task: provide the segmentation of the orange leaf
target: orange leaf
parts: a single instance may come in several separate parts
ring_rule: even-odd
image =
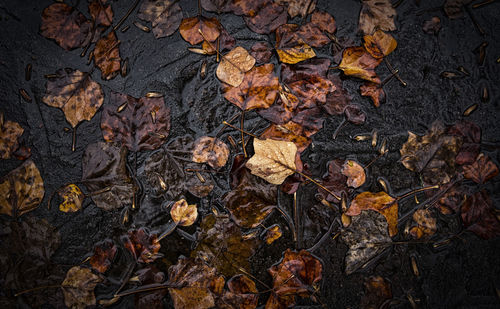
[[[200,43],[206,39],[211,42],[215,41],[219,37],[220,33],[221,26],[219,22],[216,18],[208,18],[202,16],[198,17],[192,17],[183,19],[180,25],[179,30],[181,35],[183,39],[190,43],[191,45],[195,45]],[[203,34],[200,33],[200,29]]]
[[[376,74],[374,69],[379,65],[382,59],[377,59],[373,57],[366,51],[364,47],[359,46],[357,47],[349,47],[344,50],[341,63],[340,62],[339,68],[343,71],[345,75],[356,77],[362,79],[376,83],[380,83],[380,79]]]
[[[379,59],[384,57],[388,55],[393,51],[394,51],[397,46],[397,42],[392,35],[386,33],[378,29],[373,35],[366,35],[363,37],[364,41],[364,46],[367,51],[375,58]]]

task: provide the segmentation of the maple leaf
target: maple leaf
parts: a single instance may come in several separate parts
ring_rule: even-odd
[[[467,197],[461,208],[461,217],[463,222],[467,229],[484,239],[489,239],[500,235],[500,222],[495,214],[495,209],[486,189],[473,194],[472,196],[467,196]]]
[[[99,39],[96,44],[95,48],[93,52],[93,56],[95,65],[101,70],[101,78],[104,80],[108,80],[112,79],[117,76],[120,71],[121,65],[121,61],[119,49],[119,42],[115,32],[111,31],[108,35]]]
[[[342,60],[339,67],[344,73],[346,75],[355,77],[379,84],[381,82],[374,69],[379,65],[382,59],[377,59],[373,57],[368,53],[364,47],[347,47],[343,52],[342,56]]]
[[[205,40],[212,42],[219,38],[221,26],[219,22],[216,18],[208,18],[201,16],[197,16],[183,19],[180,25],[179,30],[181,35],[183,39],[192,45],[198,44]]]
[[[70,184],[58,190],[59,196],[63,198],[63,202],[59,206],[59,210],[63,212],[74,212],[79,211],[82,207],[82,203],[85,197],[85,196],[79,187],[74,184]]]
[[[68,271],[65,279],[61,285],[64,295],[65,305],[70,308],[82,309],[96,304],[96,299],[94,293],[95,286],[103,280],[98,276],[92,273],[90,269],[77,266],[74,266]]]
[[[243,47],[237,46],[227,54],[223,56],[221,61],[217,67],[216,74],[219,80],[230,85],[234,87],[238,87],[242,82],[244,78],[245,74],[244,73],[252,69],[255,63],[255,59]]]
[[[144,228],[141,228],[128,231],[127,235],[122,235],[121,240],[125,247],[129,250],[132,255],[138,262],[145,263],[150,263],[162,255],[158,253],[161,247],[158,238],[156,234],[150,234],[148,230]]]
[[[471,179],[475,182],[479,184],[483,184],[487,181],[491,179],[499,174],[499,170],[497,166],[488,156],[482,153],[478,155],[478,156],[473,164],[469,165],[464,165],[463,168],[464,178]]]
[[[138,18],[152,23],[152,31],[156,39],[172,35],[180,26],[183,16],[181,8],[176,0],[145,0],[142,4],[137,15]]]
[[[143,97],[138,99],[127,95],[111,91],[110,104],[105,106],[101,118],[101,129],[105,140],[109,142],[113,141],[120,142],[133,152],[156,149],[162,145],[166,140],[170,129],[170,108],[166,107],[163,97]],[[123,111],[119,109],[124,105]]]
[[[395,9],[394,9],[390,0],[362,0],[362,6],[359,18],[359,29],[362,33],[367,34],[371,34],[377,29],[385,31],[392,31],[396,30],[394,19],[397,14]]]
[[[21,135],[23,134],[24,130],[17,122],[9,121],[3,121],[3,113],[1,114],[0,129],[0,159],[9,159],[17,149],[18,149],[19,145],[18,141]]]
[[[112,240],[109,239],[98,243],[94,246],[94,253],[90,258],[89,262],[93,269],[101,273],[105,273],[112,263],[116,254],[117,250],[116,246]]]
[[[196,204],[189,205],[185,199],[181,199],[173,204],[170,212],[172,219],[176,225],[183,226],[189,226],[193,224],[196,220],[198,216],[198,213]]]
[[[0,214],[5,214],[14,217],[18,217],[35,209],[36,209],[43,199],[45,193],[43,180],[38,169],[33,161],[27,160],[21,165],[4,176],[0,178]]]

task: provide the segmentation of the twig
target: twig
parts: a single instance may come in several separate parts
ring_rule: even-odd
[[[241,115],[240,128],[241,126],[241,138],[242,146],[244,154],[244,157],[247,158],[248,156],[246,150],[245,139],[243,131],[244,129],[244,120],[245,112],[246,111],[242,110]]]
[[[20,295],[28,293],[39,290],[54,288],[59,288],[64,286],[61,285],[48,285],[44,286],[40,286],[33,288],[25,290],[24,290],[13,295],[16,297],[20,296]]]
[[[389,61],[385,56],[384,58],[384,62],[389,70],[390,70],[392,74],[394,74],[396,78],[400,81],[400,82],[405,88],[407,85],[407,83],[401,78],[399,74],[393,67]]]
[[[129,9],[126,14],[122,17],[118,23],[118,24],[113,27],[113,31],[116,31],[123,23],[129,16],[132,12],[137,6],[139,4],[140,0],[136,0],[136,1]]]
[[[464,5],[465,9],[471,20],[473,24],[477,30],[481,35],[481,36],[485,36],[485,34],[486,34],[484,30],[477,21],[470,8],[466,5]]]

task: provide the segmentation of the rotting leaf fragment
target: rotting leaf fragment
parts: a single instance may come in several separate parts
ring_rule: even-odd
[[[189,226],[193,224],[196,220],[198,216],[198,213],[196,204],[189,205],[185,199],[182,199],[174,203],[170,211],[171,216],[176,225],[183,226]]]
[[[219,139],[206,136],[198,138],[194,143],[193,155],[192,158],[193,162],[202,163],[206,163],[216,170],[219,169],[225,165],[229,157],[229,147],[224,142]]]
[[[85,196],[79,187],[74,184],[70,184],[65,186],[58,191],[59,196],[64,199],[59,206],[59,210],[63,212],[74,212],[79,211],[82,207],[82,203],[85,197]]]
[[[74,266],[68,271],[65,279],[61,285],[64,294],[65,304],[68,308],[82,309],[96,304],[96,299],[94,293],[95,286],[103,280],[98,276],[92,273],[90,269],[77,266]]]
[[[183,16],[181,8],[176,0],[145,0],[142,4],[137,15],[138,18],[152,23],[152,31],[156,39],[172,35],[179,27]]]

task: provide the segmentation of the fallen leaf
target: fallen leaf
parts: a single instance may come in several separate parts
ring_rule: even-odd
[[[346,244],[349,248],[345,257],[345,271],[347,275],[351,274],[368,263],[373,258],[382,252],[385,248],[391,244],[391,239],[388,235],[388,227],[387,222],[382,215],[374,211],[368,210],[356,216],[352,217],[351,225],[339,236]]]
[[[61,198],[63,198],[63,202],[59,206],[59,210],[63,212],[75,212],[81,210],[83,201],[85,196],[79,187],[74,184],[69,184],[58,190],[58,193]]]
[[[13,154],[19,147],[19,143],[18,141],[22,134],[23,134],[24,130],[17,122],[9,121],[3,121],[0,124],[0,159],[7,159],[11,158]],[[2,115],[1,115],[3,120],[3,113]]]
[[[394,9],[390,0],[362,0],[362,6],[359,18],[359,24],[358,26],[360,31],[365,34],[371,34],[377,29],[384,31],[392,31],[396,30],[396,26],[394,20],[397,14],[395,9]]]
[[[194,144],[193,154],[192,161],[199,163],[207,163],[213,168],[217,170],[226,165],[229,155],[229,147],[224,142],[219,139],[206,136],[197,139]]]
[[[316,56],[316,54],[312,48],[295,32],[299,29],[298,25],[292,24],[285,24],[277,28],[276,33],[276,50],[278,54],[280,61],[284,63],[293,64],[312,58]]]
[[[330,115],[340,115],[344,113],[345,108],[349,105],[351,100],[347,91],[343,86],[343,83],[339,76],[330,72],[333,70],[329,70],[331,71],[327,74],[327,78],[332,82],[335,89],[333,92],[329,92],[327,95],[325,104],[321,105],[321,108],[325,111]]]
[[[319,260],[306,250],[302,250],[298,252],[287,249],[284,253],[283,258],[278,265],[273,265],[268,271],[273,278],[273,290],[266,304],[266,309],[283,308],[287,308],[295,305],[295,296],[306,297],[311,296],[312,292],[318,290],[320,282],[322,278],[322,265]]]
[[[302,130],[300,127],[300,125],[292,121],[290,121],[282,125],[277,125],[273,124],[266,129],[260,136],[262,138],[275,140],[286,141],[294,143],[297,147],[297,152],[301,153],[311,144],[312,140],[307,137],[302,135]]]
[[[200,0],[203,9],[210,12],[222,13],[225,12],[230,12],[232,8],[231,6],[232,2],[231,0]]]
[[[455,158],[456,164],[462,165],[466,164],[470,164],[474,163],[476,159],[480,152],[481,144],[481,128],[475,124],[471,122],[463,120],[460,120],[452,126],[448,128],[446,133],[452,135],[457,136],[462,138],[462,144]]]
[[[329,190],[334,193],[338,196],[340,196],[344,193],[348,195],[350,194],[347,184],[347,178],[342,172],[344,161],[339,159],[335,159],[327,162],[327,173],[324,174],[322,178],[321,184]],[[338,203],[339,201],[333,196],[322,188],[318,188],[319,194],[325,199],[330,202]]]
[[[397,229],[398,213],[398,205],[397,200],[389,195],[385,192],[382,191],[377,193],[367,192],[363,192],[355,196],[351,203],[349,208],[345,214],[349,216],[355,216],[360,215],[362,211],[370,210],[374,210],[380,213],[385,217],[388,224],[389,230],[389,234],[391,237],[397,234],[398,228]]]
[[[99,39],[96,44],[95,48],[93,52],[93,57],[95,65],[101,70],[101,78],[104,80],[108,80],[112,79],[117,76],[120,71],[121,67],[121,61],[119,47],[119,42],[115,32],[111,31],[108,35]]]
[[[262,178],[269,182],[269,183],[279,185],[289,176],[296,172],[295,158],[297,152],[297,148],[295,144],[291,142],[273,140],[269,139],[262,140],[255,138],[253,144],[255,153],[246,164],[253,174]]]
[[[158,239],[156,234],[150,234],[146,228],[140,228],[138,229],[129,230],[127,234],[122,236],[121,240],[125,248],[129,250],[135,260],[141,263],[150,263],[162,255],[158,253],[161,247]]]
[[[336,30],[336,25],[335,20],[329,13],[324,11],[317,10],[312,13],[310,23],[314,24],[317,27],[322,31],[329,32],[327,33],[333,34]]]
[[[120,142],[124,145],[131,151],[135,152],[143,150],[151,150],[159,148],[166,140],[169,134],[170,128],[170,108],[166,107],[163,97],[143,97],[138,99],[121,93],[111,92],[110,103],[104,107],[101,118],[101,129],[105,140],[109,142]],[[126,103],[126,107],[122,110],[118,112],[118,107],[122,106]]]
[[[488,156],[482,153],[478,155],[478,156],[473,164],[469,165],[464,165],[463,168],[464,178],[470,179],[479,184],[483,184],[499,174],[499,170],[497,166]]]
[[[237,15],[255,16],[260,9],[265,6],[272,2],[272,0],[261,0],[249,1],[233,0],[230,5],[231,9],[232,12]]]
[[[382,58],[388,55],[397,48],[397,42],[393,36],[380,30],[376,30],[372,35],[368,34],[363,36],[365,50],[366,49],[374,58],[378,59]]]
[[[113,12],[111,4],[107,3],[107,0],[92,0],[88,7],[91,16],[94,22],[94,26],[103,26],[108,27],[112,25],[113,17]]]
[[[365,279],[364,285],[365,289],[365,295],[361,298],[360,309],[376,309],[381,308],[386,301],[392,298],[392,293],[391,284],[381,276],[372,276]]]
[[[268,245],[272,245],[271,244],[282,236],[282,231],[280,226],[276,224],[275,224],[271,226],[266,230],[265,239],[265,240]]]
[[[179,30],[181,35],[183,39],[192,45],[195,45],[200,43],[206,39],[211,42],[215,41],[219,37],[220,33],[221,26],[219,22],[216,18],[208,18],[201,16],[197,16],[183,19],[180,25]],[[200,29],[203,35],[200,33]]]
[[[71,50],[85,45],[90,35],[91,24],[82,13],[75,8],[63,3],[54,3],[44,9],[42,13],[42,20],[40,28],[40,34],[47,38],[55,40],[58,45],[67,50]]]
[[[41,177],[40,172],[33,161],[27,160],[21,165],[4,176],[0,178],[0,214],[5,214],[16,218],[37,208],[41,202],[45,193],[43,180]]]
[[[356,125],[360,125],[364,123],[366,120],[366,115],[363,110],[361,106],[356,104],[348,104],[344,110],[344,113],[347,121]]]
[[[462,186],[454,185],[451,183],[445,184],[441,190],[447,190],[445,194],[438,201],[439,205],[438,206],[442,214],[446,214],[455,213],[460,211],[460,208],[467,197],[466,192]],[[447,189],[447,185],[451,187]]]
[[[176,309],[207,309],[215,306],[215,300],[213,295],[209,288],[211,281],[216,278],[216,269],[207,265],[203,260],[199,259],[180,257],[177,264],[170,267],[168,271],[169,282],[184,287],[178,288],[170,288],[168,289]]]
[[[164,308],[163,300],[169,290],[165,289],[158,289],[151,291],[140,293],[135,294],[134,301],[135,308],[162,309]],[[160,284],[164,283],[166,275],[156,267],[153,265],[147,265],[147,266],[137,271],[136,275],[140,282],[142,286],[146,285],[155,284]]]
[[[431,236],[436,232],[437,228],[436,223],[437,225],[437,220],[429,209],[417,209],[413,215],[413,219],[417,226],[415,226],[410,229],[410,233],[414,238],[419,239],[423,237],[427,237]]]
[[[273,47],[267,42],[265,41],[261,41],[253,44],[250,50],[250,55],[255,58],[257,63],[259,64],[268,63],[272,56],[272,51]]]
[[[223,56],[221,61],[217,67],[216,74],[220,81],[228,84],[234,87],[238,87],[242,82],[244,78],[245,74],[244,73],[252,69],[255,64],[256,60],[247,52],[247,50],[239,46],[237,46],[227,54]]]
[[[279,82],[278,78],[274,73],[274,64],[263,64],[265,65],[253,67],[250,71],[246,72],[242,83],[237,87],[232,87],[226,86],[223,90],[225,99],[234,104],[243,110],[251,110],[257,108],[266,108],[272,105],[276,98],[279,86]]]
[[[360,92],[362,96],[370,97],[375,107],[380,107],[380,103],[385,103],[386,99],[386,95],[384,90],[383,89],[380,84],[374,83],[369,81],[365,81],[360,87]]]
[[[214,45],[214,44],[205,40],[202,44],[202,49],[205,53],[209,55],[213,55],[217,53],[216,49],[216,45],[218,44],[219,47],[219,53],[220,53],[226,50],[230,50],[235,46],[236,42],[236,40],[228,33],[226,29],[221,26],[220,32],[220,36],[218,38],[218,42],[217,44]]]
[[[152,23],[152,31],[156,39],[172,35],[180,26],[183,16],[181,8],[176,0],[145,0],[142,4],[138,12],[137,17],[141,19]]]
[[[256,238],[244,238],[241,229],[234,224],[228,217],[218,217],[211,214],[204,217],[200,225],[200,231],[197,238],[197,246],[191,254],[192,257],[198,257],[203,259],[210,265],[216,268],[218,272],[227,277],[230,277],[240,272],[239,268],[248,271],[250,270],[250,264],[248,259],[253,255],[259,242]]]
[[[196,204],[189,205],[185,199],[181,199],[173,204],[172,208],[171,208],[170,212],[172,219],[177,225],[182,226],[189,226],[193,224],[196,220],[198,216],[198,213]]]
[[[94,293],[95,286],[103,280],[98,276],[92,273],[90,269],[77,266],[73,266],[67,273],[65,280],[62,282],[61,287],[64,295],[65,305],[70,308],[83,309],[89,306],[96,305],[96,299]]]
[[[50,106],[59,108],[64,112],[66,119],[74,129],[83,120],[90,121],[104,101],[104,95],[100,85],[91,79],[90,74],[82,72],[78,70],[68,69],[59,69],[56,73],[57,77],[49,79],[46,86],[46,92],[41,101]]]
[[[364,169],[360,164],[355,161],[351,160],[346,160],[343,165],[342,168],[341,173],[347,177],[347,185],[354,188],[357,188],[361,186],[365,183],[366,179],[366,175]]]
[[[446,0],[443,6],[443,8],[447,16],[452,19],[455,19],[459,18],[463,16],[463,7],[473,1],[471,0]]]
[[[382,59],[378,59],[374,58],[366,51],[364,47],[348,47],[343,51],[342,60],[339,67],[344,73],[346,75],[355,77],[379,84],[381,82],[374,69],[379,65]]]
[[[132,204],[133,192],[133,184],[126,167],[127,161],[127,150],[125,146],[120,147],[112,143],[100,142],[88,145],[82,157],[82,181],[91,193],[90,195],[96,206],[105,210],[113,210]]]
[[[500,222],[495,214],[495,209],[486,189],[473,194],[472,196],[467,196],[467,197],[461,208],[461,217],[465,227],[483,239],[489,239],[500,235]]]
[[[94,253],[90,258],[89,262],[93,269],[101,273],[105,273],[112,263],[117,252],[117,248],[112,240],[109,239],[98,243],[94,246]]]
[[[281,5],[286,4],[288,5],[288,14],[293,18],[299,15],[302,17],[304,17],[311,13],[315,10],[316,6],[316,0],[275,0],[275,2]]]
[[[277,3],[270,1],[264,1],[262,5],[256,7],[256,10],[252,12],[252,14],[244,17],[245,22],[249,29],[257,33],[262,34],[269,34],[275,30],[280,26],[287,22],[287,14],[285,8]]]
[[[426,20],[424,23],[422,28],[424,32],[428,34],[432,34],[437,35],[439,31],[441,28],[441,21],[439,17],[435,16],[433,16],[430,20]]]
[[[258,303],[259,294],[255,284],[251,279],[244,275],[239,274],[233,277],[227,282],[228,290],[224,291],[222,298],[217,302],[217,308],[226,309],[253,309],[257,307]]]

